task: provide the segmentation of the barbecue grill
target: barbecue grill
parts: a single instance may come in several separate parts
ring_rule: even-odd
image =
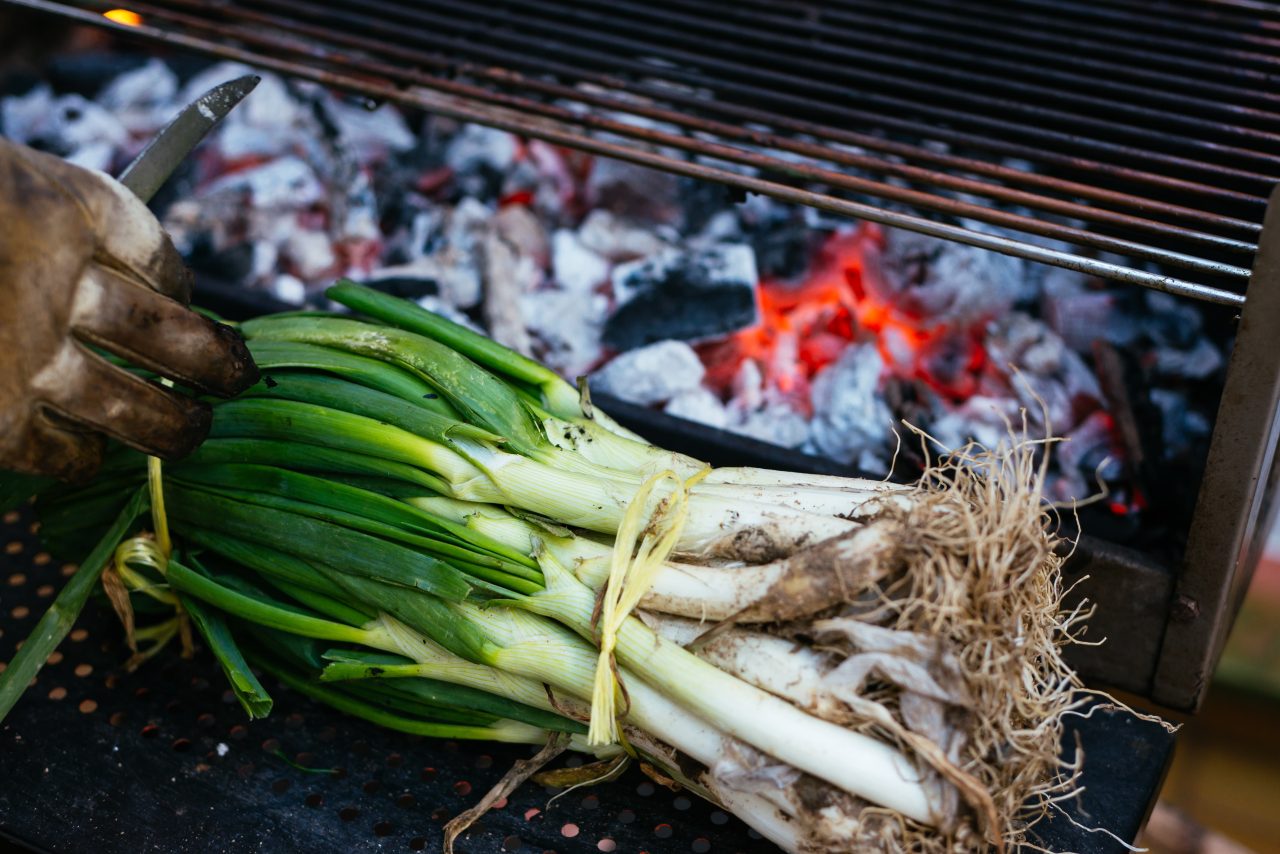
[[[233,60],[301,79],[629,162],[1196,300],[1238,316],[1235,340],[1184,555],[1174,564],[1096,537],[1084,536],[1066,571],[1097,607],[1090,634],[1109,643],[1074,651],[1085,681],[1119,687],[1176,710],[1199,706],[1273,515],[1280,361],[1280,203],[1267,204],[1280,178],[1280,95],[1269,84],[1280,70],[1280,5],[1249,0],[1196,2],[925,0],[905,6],[884,0],[841,0],[837,2],[550,0],[302,3],[298,0],[130,2],[128,24],[104,17],[107,4],[7,0],[142,40]],[[769,453],[738,438],[624,403],[604,405],[635,430],[714,461],[742,461],[744,452]]]

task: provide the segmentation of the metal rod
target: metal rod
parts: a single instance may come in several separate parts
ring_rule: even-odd
[[[784,149],[822,161],[832,161],[977,194],[982,194],[1068,216],[1103,222],[1122,228],[1149,232],[1225,251],[1252,254],[1257,245],[1092,207],[1046,197],[902,164],[870,158],[827,147],[743,128],[739,125],[694,118],[683,113],[610,98],[543,81],[504,75],[490,69],[452,66],[462,75],[482,74],[520,90],[539,91],[561,99],[573,100],[743,141],[756,147]],[[1033,222],[1024,217],[1001,219],[990,216],[985,208],[919,194],[825,170],[807,177],[885,198],[892,198],[960,216],[1006,222],[1010,227],[1076,242],[1092,243],[1092,234],[1059,227],[1052,230],[1031,227]],[[450,67],[448,60],[430,58],[389,43],[241,9],[225,9],[226,16],[312,37],[325,38],[334,43],[408,62]],[[568,120],[593,121],[593,126],[619,134],[638,135],[633,125],[604,121],[579,113],[536,105],[533,109]],[[133,9],[154,17],[167,17],[192,27],[219,28],[225,26],[136,2]],[[292,50],[310,55],[312,48],[294,46],[257,31],[237,32],[240,38],[249,39],[276,50]],[[515,102],[472,87],[463,92],[455,83],[452,92],[512,106]],[[656,141],[716,157],[716,153],[684,138],[665,138]],[[749,151],[750,158],[724,156],[762,168],[779,169],[776,162]],[[364,67],[360,70],[401,77],[406,74],[399,66]],[[1133,245],[1108,244],[1113,251],[1133,251]]]
[[[882,10],[876,13],[887,18],[905,18],[927,26],[944,27],[965,37],[995,36],[1003,42],[1033,46],[1045,50],[1045,60],[1087,58],[1126,59],[1135,67],[1180,69],[1189,74],[1233,80],[1265,88],[1271,78],[1267,72],[1232,64],[1208,62],[1192,59],[1183,54],[1135,48],[1130,40],[1120,44],[1099,42],[1085,37],[1067,35],[1054,28],[1020,27],[985,16],[978,22],[966,13],[935,5],[931,8],[901,2],[888,11]],[[814,17],[824,23],[846,21],[851,11],[872,11],[862,8],[870,4],[863,3],[836,9],[832,4],[824,5]],[[780,6],[773,0],[728,0],[737,4],[760,7],[769,12],[776,12]],[[707,0],[714,5],[725,0]]]
[[[706,180],[728,184],[790,202],[812,206],[835,213],[897,227],[1098,276],[1235,307],[1244,304],[1244,296],[1201,284],[1030,244],[843,199],[839,199],[702,164],[670,160],[649,152],[579,135],[546,120],[532,121],[525,115],[508,110],[435,97],[418,90],[406,90],[378,82],[349,77],[208,40],[162,30],[149,25],[122,26],[91,12],[63,6],[50,0],[8,0],[16,4],[58,14],[131,37],[147,38],[245,63],[386,100],[418,106],[453,119],[480,123],[604,156]]]
[[[431,0],[432,10],[453,10],[457,15],[449,17],[416,9],[411,10],[384,0],[356,0],[360,12],[431,25],[509,45],[510,51],[528,50],[534,44],[541,51],[584,59],[588,53],[576,45],[586,43],[721,73],[777,92],[813,94],[835,99],[855,97],[860,102],[899,114],[929,116],[938,121],[1038,140],[1069,150],[1108,154],[1112,157],[1133,162],[1157,161],[1180,169],[1195,170],[1227,180],[1258,182],[1263,189],[1280,180],[1280,152],[1265,152],[1133,127],[1003,99],[987,98],[961,88],[905,80],[848,68],[843,73],[869,87],[855,92],[823,78],[831,70],[808,60],[794,59],[795,72],[808,68],[815,78],[763,68],[753,64],[712,57],[704,50],[692,52],[667,46],[680,39],[677,34],[628,22],[625,35],[569,25],[566,20],[589,20],[565,10],[550,20],[544,15],[519,14],[461,0]],[[1201,160],[1051,128],[1038,123],[1052,120],[1070,126],[1090,127],[1101,133],[1141,140],[1169,151],[1196,152]],[[929,101],[884,94],[890,88],[904,89]],[[992,114],[965,111],[940,104],[970,104]],[[537,0],[506,0],[504,6],[528,7]],[[1035,121],[1027,124],[999,117],[1017,114]],[[615,53],[609,60],[616,65],[620,61]],[[335,4],[350,8],[350,1]]]
[[[1041,79],[1059,85],[1087,88],[1163,102],[1175,108],[1185,105],[1198,110],[1233,115],[1280,115],[1280,93],[1211,83],[1199,77],[1157,72],[1150,69],[1078,56],[1060,57],[1046,51],[1029,49],[1007,40],[986,39],[974,34],[958,35],[950,30],[877,15],[846,13],[841,24],[785,17],[772,10],[760,13],[739,2],[716,7],[710,15],[707,0],[665,0],[664,6],[682,8],[695,14],[736,22],[767,37],[776,32],[789,32],[815,49],[838,53],[849,43],[867,46],[858,58],[886,53],[945,61],[950,68],[963,67],[983,68],[1028,79]],[[633,3],[627,5],[628,14],[658,14],[650,6]],[[1050,64],[1065,62],[1065,67],[1055,68]]]
[[[982,136],[940,126],[834,105],[831,100],[779,93],[690,71],[632,61],[610,54],[543,42],[545,48],[560,57],[570,52],[591,62],[591,68],[626,69],[643,76],[660,75],[692,86],[712,88],[721,96],[732,94],[752,104],[767,102],[789,110],[803,109],[838,121],[909,133],[923,139],[934,139],[1058,167],[1073,173],[1090,173],[1121,181],[1132,181],[1172,192],[1200,194],[1262,208],[1261,193],[1275,181],[1258,175],[1258,194],[1239,193],[1222,187],[1009,142],[1001,136]],[[546,70],[552,66],[580,77],[592,76],[610,81],[606,84],[619,89],[635,88],[634,84],[620,78],[589,72],[518,52],[527,40],[522,34],[504,38],[515,46],[509,49],[477,44],[474,39],[443,36],[424,27],[407,30],[402,27],[396,29],[402,39],[456,52],[450,55],[481,57],[500,65]],[[332,6],[322,9],[286,0],[267,0],[259,5],[287,8],[292,14],[315,17],[326,22],[339,17],[349,25],[368,27],[388,25],[362,14],[341,12]],[[447,28],[451,20],[414,11],[415,22]],[[1135,157],[1149,161],[1163,158],[1148,152],[1131,150]],[[496,40],[504,35],[479,28],[478,34],[489,33]],[[1218,180],[1227,180],[1220,169]],[[1197,165],[1196,161],[1181,161],[1185,164]]]
[[[240,7],[222,7],[222,15],[403,60],[455,71],[460,75],[491,80],[508,88],[529,90],[723,135],[743,135],[755,145],[810,154],[822,151],[822,159],[982,195],[1082,219],[1109,222],[1120,227],[1163,229],[1167,224],[1115,214],[1105,209],[972,180],[950,172],[930,171],[898,160],[917,160],[960,172],[986,175],[1012,185],[1021,184],[1195,222],[1202,225],[1252,236],[1260,230],[1260,224],[1075,182],[921,148],[877,137],[784,118],[773,114],[672,92],[633,86],[631,90],[704,112],[732,117],[738,124],[731,125],[657,107],[635,99],[623,101],[491,66],[460,65],[442,57],[431,57],[404,47],[390,40],[397,31],[392,25],[369,25],[389,37],[381,41]],[[773,125],[777,128],[889,154],[893,161],[855,155],[841,147],[813,145],[757,130],[743,130],[742,122]],[[203,9],[199,0],[168,0],[168,4]],[[594,76],[582,79],[610,88],[614,81]],[[1241,242],[1224,248],[1252,251],[1254,244]]]
[[[1179,21],[1174,19],[1178,14],[1176,7],[1160,7],[1157,14],[1152,14],[1153,9],[1137,14],[1126,8],[1112,8],[1116,4],[1071,2],[1067,0],[1001,0],[997,8],[1007,10],[1009,6],[1034,10],[1036,14],[1047,12],[1058,18],[1068,17],[1074,20],[1093,20],[1101,23],[1101,28],[1136,29],[1158,33],[1166,33],[1182,42],[1201,45],[1210,41],[1219,42],[1230,48],[1250,45],[1266,51],[1280,48],[1280,39],[1258,32],[1256,26],[1250,27],[1239,21],[1234,32],[1224,31],[1221,27],[1229,24],[1229,20],[1220,17],[1209,19],[1202,16],[1193,21]],[[976,0],[969,8],[994,5],[984,0]],[[1204,26],[1212,23],[1219,26]]]
[[[1280,57],[1257,50],[1247,50],[1209,44],[1207,39],[1197,40],[1167,36],[1157,33],[1159,18],[1153,15],[1141,25],[1119,27],[1078,23],[1069,17],[1045,15],[1001,0],[994,6],[978,1],[964,5],[963,12],[972,20],[1008,22],[1013,25],[1071,37],[1079,36],[1087,43],[1119,46],[1139,45],[1162,54],[1201,58],[1220,65],[1246,65],[1261,71],[1273,71],[1280,63]],[[948,0],[915,0],[914,6],[920,11],[926,8],[950,11],[958,8]],[[868,0],[831,0],[830,6],[839,9],[851,6],[864,7]],[[888,8],[887,14],[893,13],[899,5],[893,0],[869,0],[880,9]],[[1245,42],[1264,50],[1273,50],[1273,46],[1265,43],[1252,43],[1246,38]],[[975,7],[986,6],[987,10],[978,17],[974,17]]]
[[[838,45],[818,44],[769,29],[737,25],[722,18],[673,12],[668,3],[657,9],[651,5],[607,0],[577,0],[571,3],[546,0],[506,0],[505,5],[521,5],[557,21],[572,17],[593,24],[615,27],[624,19],[629,33],[641,32],[714,55],[741,55],[744,44],[755,44],[750,53],[753,63],[770,63],[770,67],[807,68],[824,80],[861,79],[857,70],[879,66],[888,69],[899,84],[907,75],[938,81],[968,93],[980,92],[979,104],[995,107],[985,93],[1001,91],[1019,95],[1023,107],[1057,101],[1077,108],[1066,121],[1079,126],[1097,125],[1114,133],[1142,131],[1144,137],[1152,132],[1148,124],[1213,134],[1215,140],[1234,138],[1271,146],[1280,135],[1260,125],[1280,126],[1280,114],[1254,110],[1249,116],[1255,123],[1249,127],[1194,116],[1188,110],[1190,99],[1174,98],[1175,109],[1154,109],[1143,104],[1097,96],[1095,87],[1079,92],[1025,82],[1018,77],[977,73],[969,65],[951,65],[908,59],[880,45],[866,51],[844,42]],[[1212,110],[1223,110],[1236,122],[1247,116],[1209,101]],[[1125,125],[1097,121],[1097,115],[1119,114]],[[1137,89],[1144,102],[1150,102],[1152,93]],[[585,12],[570,8],[577,6],[596,10]],[[639,25],[648,19],[653,25]]]
[[[432,81],[418,76],[408,76],[401,65],[372,65],[351,61],[359,70],[410,81],[470,97],[588,125],[594,128],[692,152],[785,173],[946,213],[1005,225],[1010,228],[1132,255],[1221,274],[1221,267],[1201,268],[1196,260],[1152,251],[1150,247],[1007,213],[864,179],[822,168],[823,161],[832,161],[995,196],[1068,215],[1075,215],[1191,243],[1252,256],[1253,244],[1058,200],[1054,200],[900,164],[895,164],[765,133],[631,102],[621,101],[533,79],[508,77],[507,82],[518,90],[544,92],[559,99],[574,100],[748,143],[754,147],[779,148],[812,157],[820,165],[780,164],[772,157],[650,131],[633,125],[510,97],[453,82]],[[447,60],[426,58],[402,47],[244,10],[234,10],[233,18],[288,31],[328,38],[330,42],[418,64],[450,65]],[[237,35],[276,50],[296,50],[310,56],[310,47],[292,47],[265,35],[264,29],[258,28]],[[148,4],[133,4],[137,11],[153,15],[166,14],[191,26],[219,26],[177,13],[166,13]],[[501,82],[504,77],[490,69],[452,68],[469,77],[473,70]],[[1239,267],[1233,275],[1247,277],[1245,269]]]

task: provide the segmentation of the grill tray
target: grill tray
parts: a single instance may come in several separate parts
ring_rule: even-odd
[[[155,851],[440,851],[443,823],[476,801],[529,748],[434,740],[397,733],[342,715],[265,678],[276,705],[270,718],[250,723],[226,686],[216,665],[202,649],[190,662],[167,650],[131,675],[120,667],[128,655],[120,629],[105,602],[93,602],[0,729],[0,850],[81,851],[90,843],[97,854]],[[616,782],[568,793],[549,805],[551,791],[530,782],[461,839],[458,851],[587,854],[591,852],[768,852],[776,850],[741,822],[688,793],[667,791],[633,769]],[[1078,735],[1086,755],[1083,803],[1066,805],[1079,821],[1133,839],[1153,801],[1172,753],[1173,737],[1155,725],[1099,710],[1089,720],[1073,721],[1065,743],[1073,750]],[[42,552],[30,510],[5,515],[0,534],[0,662],[7,661],[73,569]],[[1085,834],[1060,818],[1044,824],[1039,841],[1049,849],[1100,852],[1124,850],[1100,834]]]

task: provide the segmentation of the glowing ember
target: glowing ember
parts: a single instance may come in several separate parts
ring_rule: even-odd
[[[978,390],[979,377],[987,361],[979,323],[960,328],[919,316],[891,301],[879,271],[879,259],[885,243],[880,227],[865,223],[853,231],[833,234],[824,245],[809,277],[800,284],[765,280],[760,287],[760,323],[727,341],[705,345],[699,350],[709,370],[708,384],[725,391],[745,359],[755,360],[768,386],[778,390],[803,412],[810,414],[809,386],[816,373],[836,361],[852,341],[874,342],[890,375],[907,380],[919,380],[939,394],[955,400],[965,400]]]
[[[138,13],[124,9],[112,9],[103,13],[103,17],[116,23],[127,26],[136,27],[142,25],[142,18]]]

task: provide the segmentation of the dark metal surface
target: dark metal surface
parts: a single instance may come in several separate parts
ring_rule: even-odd
[[[125,169],[118,178],[120,182],[145,202],[149,201],[183,161],[228,112],[256,87],[259,77],[247,75],[214,87],[182,110],[144,149]]]
[[[1275,18],[1274,3],[1206,15],[1193,4],[1173,3],[1171,14],[1112,8],[1109,2],[965,4],[934,0],[917,7],[872,0],[824,4],[670,0],[661,4],[600,0],[542,0],[302,3],[297,0],[206,3],[172,0],[127,4],[145,17],[142,27],[120,28],[98,15],[100,3],[7,0],[156,40],[600,154],[1118,280],[1229,305],[1242,304],[1266,195],[1280,178],[1280,102],[1267,76],[1280,69],[1280,40],[1259,22]]]
[[[1256,264],[1229,365],[1180,575],[1175,589],[1151,698],[1174,709],[1195,709],[1201,703],[1258,560],[1276,512],[1276,453],[1280,430],[1280,268],[1280,188],[1272,196]]]
[[[121,668],[128,656],[117,621],[104,601],[93,603],[0,728],[0,850],[91,851],[107,854],[186,851],[343,852],[440,850],[443,823],[476,801],[528,748],[434,740],[395,733],[333,711],[266,679],[277,705],[269,718],[249,723],[227,688],[213,659],[202,651],[188,662],[169,649],[131,675]],[[458,851],[581,854],[604,852],[767,852],[775,850],[735,818],[684,792],[669,792],[633,770],[615,782],[566,794],[552,803],[550,790],[528,783],[462,838]],[[1114,712],[1096,711],[1088,720],[1069,719],[1063,751],[1084,750],[1082,799],[1062,805],[1079,825],[1106,828],[1126,840],[1134,839],[1157,795],[1173,749],[1173,736],[1159,727]],[[67,568],[43,552],[27,511],[0,523],[0,664],[8,659],[65,579]],[[1088,833],[1057,813],[1037,828],[1037,839],[1047,850],[1121,854],[1123,847],[1100,833]]]

